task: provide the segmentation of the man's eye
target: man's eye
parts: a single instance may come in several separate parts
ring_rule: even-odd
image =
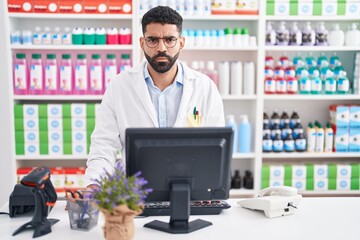
[[[167,37],[169,38],[165,38],[165,41],[169,43],[170,43],[176,40],[176,38],[174,37]]]
[[[151,43],[155,43],[159,41],[157,38],[147,38],[147,41]]]

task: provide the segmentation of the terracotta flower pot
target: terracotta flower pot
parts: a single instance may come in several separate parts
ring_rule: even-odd
[[[100,208],[100,211],[104,214],[105,218],[105,224],[103,228],[105,240],[132,240],[134,237],[134,217],[141,214],[142,210],[136,211],[130,209],[125,205],[119,205],[114,209],[112,213],[105,209]]]

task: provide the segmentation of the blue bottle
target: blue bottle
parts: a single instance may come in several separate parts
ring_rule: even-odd
[[[239,133],[239,152],[242,153],[250,153],[251,149],[251,140],[252,142],[251,133],[251,126],[248,120],[248,119],[247,115],[242,115],[240,116]]]
[[[238,128],[235,119],[234,115],[227,115],[226,118],[226,127],[232,128],[233,130],[233,153],[239,152],[238,151]]]

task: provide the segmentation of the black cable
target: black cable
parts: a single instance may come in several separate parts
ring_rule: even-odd
[[[0,212],[0,215],[4,214],[9,215],[9,213],[5,212]]]

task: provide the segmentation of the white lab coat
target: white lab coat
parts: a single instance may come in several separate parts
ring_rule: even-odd
[[[136,68],[132,68],[116,76],[110,83],[105,93],[101,104],[96,115],[96,125],[91,137],[91,143],[86,172],[87,184],[94,183],[93,179],[98,179],[105,169],[111,172],[116,161],[116,153],[118,149],[122,150],[122,157],[124,163],[125,149],[125,129],[132,127],[144,127],[153,128],[159,126],[156,112],[148,91],[148,88],[144,79],[144,63]],[[225,126],[223,103],[217,88],[213,81],[205,75],[191,69],[181,62],[184,72],[183,93],[174,127],[190,127],[189,123],[195,106],[203,120],[199,126],[214,127],[221,127]]]

